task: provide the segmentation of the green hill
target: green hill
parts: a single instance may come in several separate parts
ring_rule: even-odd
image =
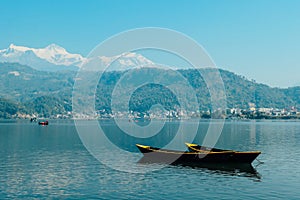
[[[50,117],[59,114],[65,114],[72,111],[72,93],[76,72],[72,71],[47,72],[34,70],[32,68],[15,63],[0,63],[0,118],[10,118],[15,116],[19,112],[32,114],[35,113],[42,117]],[[278,88],[273,88],[266,85],[247,80],[246,78],[228,71],[220,70],[220,73],[223,80],[226,93],[228,108],[238,108],[245,109],[249,108],[249,103],[255,104],[258,107],[278,108],[280,109],[294,106],[300,109],[300,87],[293,87],[284,89]],[[152,69],[137,69],[132,71],[126,78],[127,82],[123,87],[136,89],[130,98],[129,103],[129,109],[138,112],[147,112],[153,105],[160,104],[167,110],[176,110],[179,106],[179,101],[176,96],[172,91],[160,84],[155,84],[155,82],[164,82],[170,86],[174,86],[179,95],[183,95],[184,85],[183,80],[177,79],[172,70]],[[104,73],[98,84],[96,96],[96,109],[104,113],[111,113],[111,98],[116,84],[126,72],[115,71]],[[196,91],[197,99],[199,103],[199,110],[207,110],[211,109],[210,94],[200,73],[206,73],[208,69],[203,69],[199,72],[192,69],[175,71],[183,76]],[[126,90],[120,90],[114,94],[118,97],[115,103],[118,109],[123,110],[127,108],[123,104]],[[154,83],[139,85],[144,80],[153,80]],[[95,84],[91,81],[91,87]],[[192,98],[187,95],[187,99]]]
[[[10,100],[5,99],[0,97],[0,118],[8,119],[21,117],[23,114],[23,116],[27,114],[28,113],[25,107],[23,106],[19,103],[14,102]]]

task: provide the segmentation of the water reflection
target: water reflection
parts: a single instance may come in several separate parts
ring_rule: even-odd
[[[140,199],[147,198],[160,199],[164,198],[175,199],[194,199],[198,197],[205,199],[231,199],[235,197],[241,199],[267,199],[271,198],[282,199],[296,199],[300,196],[299,189],[300,170],[299,166],[300,148],[300,123],[287,121],[226,121],[224,129],[215,147],[243,151],[258,150],[263,153],[257,158],[265,163],[256,167],[258,162],[254,160],[253,165],[244,166],[210,165],[201,166],[181,165],[166,165],[162,169],[145,173],[127,173],[111,169],[92,157],[82,144],[72,121],[52,121],[48,127],[42,127],[28,121],[10,121],[1,120],[0,125],[0,199],[96,199]],[[135,145],[136,140],[127,140],[126,136],[116,134],[117,128],[109,121],[102,124],[114,141],[137,158],[134,162],[128,157],[124,157],[106,149],[100,152],[106,159],[115,160],[121,166],[132,167],[131,163],[136,163],[142,154],[136,155],[138,151]],[[195,141],[185,140],[190,135],[188,130],[193,120],[183,122],[187,128],[176,147],[180,150],[181,144],[184,149],[184,142],[188,142],[201,144],[206,133],[209,121],[201,121]],[[164,132],[158,140],[153,138],[143,141],[146,145],[162,147],[168,139],[172,139],[177,126],[176,120],[166,123]],[[143,168],[159,168],[158,164],[138,163]],[[89,121],[84,124],[89,128]]]
[[[260,181],[261,177],[261,176],[257,170],[251,165],[253,164],[232,163],[196,163],[198,164],[192,163],[182,163],[180,164],[170,164],[173,166],[180,167],[188,169],[188,168],[200,170],[204,170],[209,173],[215,174],[226,175],[252,178],[256,181]],[[153,164],[157,164],[156,162],[152,160],[147,157],[143,157],[137,162],[140,164],[145,166],[145,168],[148,164],[151,168]],[[162,165],[164,164],[162,163],[158,163]],[[166,167],[167,165],[163,166]]]

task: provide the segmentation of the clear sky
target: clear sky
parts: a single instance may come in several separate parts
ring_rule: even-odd
[[[193,38],[205,48],[219,67],[272,86],[286,87],[300,85],[300,0],[293,0],[193,0],[118,0],[87,0],[83,1],[71,0],[0,0],[0,49],[6,48],[12,43],[32,47],[44,47],[51,43],[55,43],[62,46],[72,53],[79,53],[85,56],[100,42],[115,34],[129,29],[145,27],[160,27],[173,29],[183,33]]]

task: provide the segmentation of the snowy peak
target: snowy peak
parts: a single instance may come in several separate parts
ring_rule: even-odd
[[[30,48],[21,46],[17,46],[13,44],[9,44],[11,45],[6,49],[0,50],[0,51],[1,56],[8,57],[13,57],[20,56],[20,54],[25,53],[23,52],[29,51],[32,49]]]
[[[91,71],[98,70],[104,70],[104,69],[108,71],[121,71],[145,67],[155,67],[158,65],[141,55],[133,52],[128,52],[120,55],[112,56],[111,57],[105,56],[100,56],[88,58],[82,67],[86,70],[93,70]],[[106,69],[104,68],[109,67]]]
[[[73,54],[69,53],[62,47],[55,44],[52,44],[42,49],[35,49],[34,51],[35,53],[39,58],[47,60],[47,61],[56,65],[63,65],[68,66],[72,65],[79,66],[84,59],[81,55],[77,54]]]
[[[44,52],[49,53],[53,55],[58,54],[62,54],[64,55],[71,54],[69,53],[62,47],[55,44],[51,44],[46,47],[42,49],[36,49],[36,53],[40,53]]]
[[[120,55],[110,57],[104,56],[100,56],[99,58],[103,63],[108,64],[112,62],[115,63],[119,63],[120,65],[129,66],[146,65],[154,65],[154,63],[148,59],[141,55],[133,52],[128,52],[130,53],[124,53]]]
[[[17,46],[13,44],[10,44],[9,48],[8,49],[12,51],[19,51],[24,52],[28,50],[30,50],[32,49],[27,47],[21,46]]]
[[[84,59],[81,55],[77,54],[72,54],[68,52],[62,47],[55,44],[51,44],[44,48],[38,48],[38,49],[21,46],[16,45],[12,44],[6,49],[0,50],[0,62],[16,62],[22,64],[31,66],[37,69],[44,68],[49,65],[66,66],[79,66]]]
[[[23,52],[31,50],[32,51],[36,51],[45,50],[59,52],[63,53],[67,53],[65,49],[64,48],[59,46],[60,45],[52,44],[51,44],[44,48],[40,48],[38,49],[21,46],[19,46],[12,44],[10,44],[7,50],[6,48],[7,52],[8,50],[13,51],[18,51]],[[3,51],[1,52],[5,51],[5,49],[0,51]]]
[[[55,51],[59,52],[60,51],[65,53],[67,51],[62,47],[60,46],[53,43],[44,48],[46,49]]]

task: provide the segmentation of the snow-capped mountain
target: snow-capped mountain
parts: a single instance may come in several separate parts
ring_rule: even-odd
[[[88,70],[96,70],[117,71],[121,71],[136,68],[160,68],[164,69],[169,68],[165,65],[159,64],[153,62],[140,54],[133,52],[124,53],[120,55],[112,56],[102,56],[90,57],[86,58],[78,54],[73,54],[68,52],[62,47],[55,44],[51,44],[44,48],[36,49],[12,44],[6,49],[0,50],[0,62],[19,63],[23,65],[27,65],[35,69],[43,71],[75,70],[77,70],[82,67]],[[109,67],[106,69],[104,68]]]
[[[27,65],[33,68],[38,70],[49,71],[55,71],[68,69],[71,70],[77,70],[82,67],[88,70],[104,70],[105,66],[109,66],[108,71],[119,71],[126,70],[134,68],[140,68],[144,67],[153,68],[163,68],[163,65],[157,64],[146,58],[140,54],[132,52],[126,53],[119,55],[109,57],[107,56],[101,56],[85,58],[79,54],[73,54],[68,52],[62,47],[55,44],[52,44],[44,48],[40,48],[38,49],[21,46],[17,46],[12,44],[6,49],[0,50],[0,62],[21,63],[19,64]]]
[[[87,59],[82,66],[82,67],[87,69],[88,70],[98,70],[115,71],[122,71],[135,68],[150,67],[158,67],[159,65],[155,63],[141,55],[133,52],[128,52],[130,53],[124,53],[120,55],[108,57],[109,56],[102,56],[92,57]],[[109,67],[106,69],[104,68]]]
[[[17,46],[12,44],[6,49],[0,50],[0,62],[14,62],[30,66],[36,69],[41,70],[53,71],[61,69],[66,69],[66,67],[71,69],[75,69],[79,67],[84,60],[82,56],[78,54],[72,54],[68,52],[62,47],[55,44],[52,44],[44,48],[40,48],[38,49],[21,46]]]

